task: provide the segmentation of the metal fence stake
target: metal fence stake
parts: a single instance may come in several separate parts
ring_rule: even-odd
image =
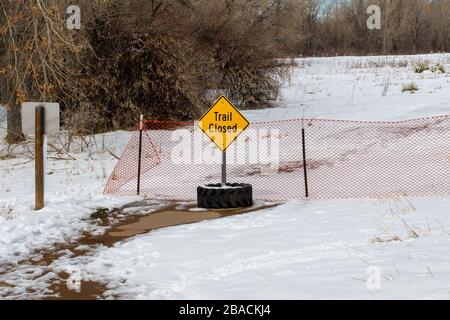
[[[302,141],[303,159],[304,177],[305,193],[305,197],[308,198],[309,196],[308,176],[307,169],[306,150],[306,147],[305,130],[303,125],[302,130]]]
[[[137,186],[137,193],[138,197],[140,195],[141,183],[141,176],[142,156],[142,144],[144,125],[144,118],[142,114],[140,117],[139,133],[138,162],[138,167]]]

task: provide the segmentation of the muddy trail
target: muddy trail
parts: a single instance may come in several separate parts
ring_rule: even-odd
[[[168,227],[183,225],[248,213],[275,206],[277,204],[258,204],[249,208],[225,210],[193,211],[193,205],[180,207],[174,204],[169,204],[150,213],[135,215],[125,215],[124,211],[131,211],[146,207],[145,201],[132,204],[120,209],[116,209],[109,212],[103,209],[92,214],[91,218],[106,230],[103,234],[97,235],[86,233],[79,238],[70,243],[58,244],[50,249],[40,250],[29,259],[21,262],[17,265],[3,266],[4,270],[0,275],[0,286],[9,289],[12,294],[0,295],[0,299],[8,298],[17,299],[81,300],[92,300],[101,299],[108,289],[106,284],[90,281],[79,281],[74,289],[69,280],[70,274],[53,270],[52,264],[65,257],[75,258],[92,255],[99,246],[111,247],[120,242],[125,241],[133,237]],[[17,281],[27,281],[23,288],[15,288]],[[39,282],[51,283],[44,291]],[[20,279],[22,274],[30,275],[24,280]]]

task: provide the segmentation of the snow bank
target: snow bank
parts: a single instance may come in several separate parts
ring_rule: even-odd
[[[141,299],[385,299],[448,298],[450,287],[449,261],[446,254],[450,249],[448,209],[450,205],[450,199],[416,199],[371,200],[294,201],[282,206],[256,213],[190,225],[169,228],[141,236],[111,248],[103,248],[91,257],[70,261],[59,261],[55,266],[55,271],[71,263],[80,266],[84,277],[109,283],[107,297],[118,296],[122,298]],[[380,269],[381,289],[370,290],[367,285],[369,267]]]
[[[93,150],[73,153],[74,160],[69,159],[65,160],[48,159],[46,183],[46,207],[38,212],[34,211],[34,162],[27,157],[26,146],[16,147],[9,155],[13,158],[0,161],[0,270],[6,264],[15,263],[26,258],[36,249],[50,246],[55,243],[67,241],[85,231],[99,230],[89,216],[97,208],[106,208],[111,209],[125,204],[133,200],[132,198],[114,198],[102,196],[102,191],[108,177],[117,160],[106,152],[97,152]],[[129,133],[119,132],[106,135],[106,144],[110,149],[119,154],[129,138]]]

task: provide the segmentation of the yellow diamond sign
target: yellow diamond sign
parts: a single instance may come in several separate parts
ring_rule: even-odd
[[[222,95],[217,102],[207,111],[199,121],[198,125],[207,136],[224,152],[250,124],[249,122],[229,100]]]

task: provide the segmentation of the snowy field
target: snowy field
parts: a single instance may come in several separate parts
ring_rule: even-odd
[[[100,249],[92,256],[86,258],[62,260],[55,264],[55,269],[63,269],[70,264],[81,266],[84,277],[103,281],[111,285],[106,297],[119,296],[132,299],[373,299],[450,298],[450,262],[446,254],[450,248],[450,225],[448,215],[450,199],[393,199],[382,201],[341,200],[304,202],[294,201],[277,208],[258,213],[167,229],[141,236],[110,249]],[[371,268],[379,268],[381,279],[380,287],[373,289],[366,284]]]
[[[253,120],[307,118],[355,120],[385,120],[390,121],[410,119],[446,114],[450,113],[448,104],[450,93],[450,74],[440,74],[429,71],[419,74],[414,73],[414,67],[422,62],[431,65],[439,63],[447,67],[447,72],[450,65],[450,54],[434,54],[436,55],[364,57],[307,58],[295,60],[301,67],[292,73],[291,80],[284,88],[279,108],[267,110],[250,111],[245,113]],[[418,85],[419,91],[414,94],[402,93],[402,87],[412,82]]]
[[[379,299],[450,298],[450,262],[445,255],[450,249],[450,199],[438,198],[394,198],[396,199],[292,201],[279,207],[241,216],[164,229],[117,244],[113,248],[99,247],[91,255],[75,258],[65,256],[51,264],[55,271],[68,270],[72,265],[81,268],[83,278],[107,283],[108,290],[104,298],[118,297],[138,299],[223,299],[265,298],[270,299],[325,299],[334,298]],[[38,213],[33,211],[34,176],[31,145],[10,149],[0,141],[0,296],[8,291],[2,288],[2,283],[17,287],[12,298],[31,298],[21,294],[24,280],[30,278],[18,270],[14,276],[2,275],[5,266],[17,263],[27,258],[37,249],[51,247],[56,243],[77,239],[84,230],[99,234],[104,230],[87,219],[96,208],[115,208],[137,199],[102,196],[103,187],[117,160],[110,153],[120,155],[132,134],[124,131],[89,138],[88,145],[81,141],[72,146],[70,154],[52,152],[47,167],[47,207]],[[420,62],[444,64],[450,72],[450,55],[439,54],[422,56],[317,58],[299,59],[290,79],[285,85],[277,109],[244,112],[252,120],[288,119],[304,117],[313,118],[359,120],[399,120],[449,114],[450,88],[450,74],[429,72],[414,74],[414,65]],[[380,273],[380,285],[375,288],[368,286],[369,273],[374,270]],[[402,93],[402,87],[413,82],[420,88],[416,93]],[[33,283],[32,277],[26,285],[35,287],[37,297],[47,284]],[[0,139],[4,138],[6,125],[4,114],[0,112]],[[64,137],[52,137],[51,142],[57,146]]]

